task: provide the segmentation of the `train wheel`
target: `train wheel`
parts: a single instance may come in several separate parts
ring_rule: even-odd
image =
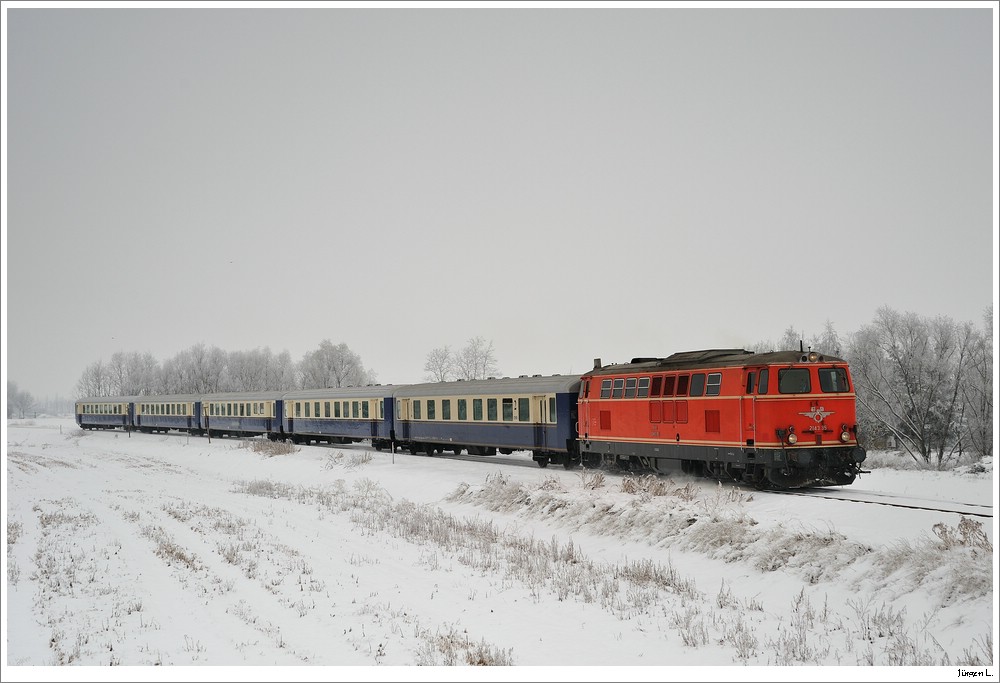
[[[547,467],[549,463],[549,459],[547,457],[543,457],[535,461],[537,462],[539,467],[541,468],[545,468]]]

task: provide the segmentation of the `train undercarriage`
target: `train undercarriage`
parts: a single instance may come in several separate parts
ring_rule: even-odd
[[[672,447],[668,453],[635,453],[628,450],[640,450],[637,445],[603,443],[599,445],[605,452],[587,451],[564,457],[563,463],[568,469],[580,465],[586,468],[604,468],[628,471],[668,474],[680,473],[745,484],[766,490],[849,485],[864,471],[861,466],[866,457],[864,449],[859,446],[832,448],[742,450],[722,452],[718,449]]]

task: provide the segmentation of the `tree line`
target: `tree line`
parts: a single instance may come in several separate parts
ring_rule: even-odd
[[[225,351],[219,347],[197,344],[160,363],[152,354],[120,351],[113,354],[108,361],[99,360],[87,366],[76,384],[76,397],[123,396],[171,394],[198,394],[252,391],[286,391],[301,389],[366,385],[375,382],[377,374],[365,368],[359,355],[343,343],[335,344],[325,339],[317,349],[308,352],[296,363],[288,352],[274,353],[268,348],[245,351]]]

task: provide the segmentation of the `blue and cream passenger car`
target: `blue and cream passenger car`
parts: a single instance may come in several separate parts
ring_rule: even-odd
[[[170,395],[139,397],[134,400],[134,419],[135,429],[141,432],[166,432],[171,429],[181,430],[193,434],[201,434],[200,420],[201,412],[201,396],[190,394]]]
[[[273,439],[277,437],[281,425],[283,392],[240,392],[210,394],[201,396],[201,417],[200,428],[211,436],[253,436],[266,434]]]
[[[350,443],[370,439],[377,451],[391,446],[394,408],[392,396],[395,386],[348,387],[308,390],[285,393],[284,398],[285,407],[282,428],[285,437],[296,443],[308,443],[312,441],[334,443]]]
[[[76,401],[75,408],[76,423],[83,429],[113,429],[118,428],[129,430],[134,429],[134,406],[139,397],[131,396],[119,396],[117,397],[103,397],[83,398]]]
[[[561,376],[557,375],[431,383],[399,387],[394,393],[396,442],[413,453],[458,452],[465,449],[472,455],[489,455],[524,450],[532,451],[533,458],[542,468],[553,462],[569,465],[575,456],[575,434],[576,406],[580,376]]]

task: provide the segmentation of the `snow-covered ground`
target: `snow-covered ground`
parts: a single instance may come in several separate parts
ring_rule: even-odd
[[[417,456],[370,451],[362,445],[298,447],[285,455],[261,451],[264,441],[82,431],[68,418],[8,422],[6,433],[6,560],[4,680],[264,679],[583,680],[845,680],[946,680],[974,670],[996,680],[994,518],[771,493],[680,476],[655,478],[587,470],[539,469],[525,453],[491,458]],[[997,478],[990,463],[986,473],[875,470],[841,492],[885,492],[932,508],[934,500],[994,506]],[[467,664],[514,665],[519,669],[468,669]]]

